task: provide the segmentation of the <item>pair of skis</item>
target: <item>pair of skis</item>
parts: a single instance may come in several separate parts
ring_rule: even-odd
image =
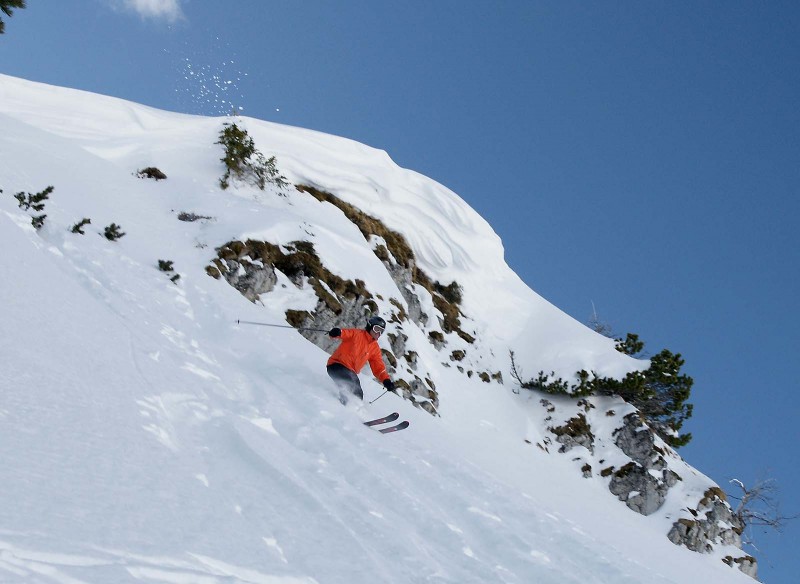
[[[371,427],[385,424],[396,421],[399,417],[399,413],[394,412],[386,416],[365,422],[364,425]],[[381,428],[375,428],[380,432],[385,434],[402,430],[409,427],[410,424],[407,420],[392,426]]]

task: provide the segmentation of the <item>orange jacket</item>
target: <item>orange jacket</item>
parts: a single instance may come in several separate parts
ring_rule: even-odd
[[[328,366],[337,362],[358,374],[368,361],[372,372],[377,379],[382,382],[389,379],[379,345],[366,330],[358,329],[343,329],[340,338],[342,342],[327,362]]]

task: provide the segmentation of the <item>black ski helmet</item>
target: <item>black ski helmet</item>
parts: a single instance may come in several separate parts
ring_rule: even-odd
[[[368,319],[366,329],[368,332],[372,332],[373,327],[377,326],[384,330],[386,329],[386,321],[382,318],[378,316],[374,316]]]

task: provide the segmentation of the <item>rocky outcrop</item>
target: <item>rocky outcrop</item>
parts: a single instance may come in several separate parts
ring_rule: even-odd
[[[222,261],[226,269],[218,271],[226,281],[252,302],[256,301],[261,295],[272,291],[277,283],[277,277],[272,266],[260,263],[256,264],[243,258],[237,260],[229,259]]]
[[[736,566],[745,574],[757,580],[757,559],[749,555],[745,555],[740,557],[735,558],[731,556],[726,556],[722,561],[732,567]]]
[[[570,419],[562,426],[549,428],[556,436],[556,441],[562,445],[558,452],[562,453],[566,453],[575,446],[581,446],[587,449],[590,453],[594,453],[594,436],[584,414],[580,413],[575,417]]]
[[[231,241],[217,249],[217,256],[206,269],[209,275],[226,281],[252,302],[264,301],[263,295],[272,291],[278,282],[277,271],[282,272],[297,288],[312,287],[318,299],[313,311],[287,309],[286,316],[288,323],[299,329],[300,334],[327,352],[332,353],[338,343],[324,332],[343,323],[363,323],[370,315],[382,312],[386,317],[388,308],[380,312],[375,296],[368,290],[363,282],[343,280],[325,268],[310,242],[298,241],[282,247],[264,241]],[[406,349],[407,338],[401,326],[409,319],[399,300],[391,299],[388,303],[392,308],[387,320],[393,323],[393,331],[387,335],[392,351],[383,351],[387,369],[404,397],[431,414],[437,414],[439,400],[432,377],[419,369],[417,353]]]
[[[420,326],[425,326],[428,322],[428,315],[423,312],[420,300],[418,296],[414,291],[413,273],[414,269],[413,259],[411,266],[407,267],[398,263],[386,248],[381,249],[381,246],[377,246],[374,251],[382,261],[388,272],[397,286],[406,303],[408,317],[410,321]]]
[[[735,546],[740,549],[742,545],[741,536],[745,526],[729,505],[725,493],[716,486],[707,490],[695,509],[688,509],[693,518],[682,518],[675,522],[667,537],[677,545],[682,545],[693,551],[704,553],[711,553],[714,544]],[[753,578],[757,578],[757,560],[751,556],[745,555],[738,558],[726,557],[728,565],[737,566],[740,570]]]
[[[598,422],[595,400],[590,398],[573,401],[563,398],[540,398],[540,403],[546,412],[544,422],[550,424],[554,418],[563,420],[570,410],[573,416],[558,426],[548,426],[548,430],[555,435],[554,441],[560,444],[559,453],[568,453],[577,446],[585,447],[587,453],[572,454],[573,460],[578,461],[583,478],[594,477],[593,460],[599,463],[599,477],[608,478],[608,490],[632,510],[643,515],[651,515],[662,509],[671,489],[683,479],[671,469],[669,460],[678,460],[677,455],[662,442],[637,411],[624,415],[620,424],[612,433],[613,445],[607,441],[607,436],[596,435],[591,423]],[[667,537],[677,545],[683,545],[695,552],[708,553],[717,545],[726,545],[741,549],[743,525],[727,502],[723,491],[715,486],[706,491],[695,509],[688,509],[689,516],[675,521]],[[755,578],[757,570],[756,558],[742,553],[740,557],[727,556],[726,563]],[[603,466],[604,460],[611,457],[618,458],[621,451],[629,461],[620,467]],[[538,446],[549,453],[550,438],[546,437]],[[613,409],[608,409],[602,419],[618,415]]]
[[[650,515],[661,507],[669,491],[681,478],[667,467],[667,463],[663,455],[664,451],[655,444],[655,435],[642,421],[638,413],[633,413],[623,417],[623,426],[614,431],[615,443],[632,461],[613,473],[608,489],[634,511],[644,515]]]
[[[655,446],[655,435],[643,422],[639,414],[633,413],[623,417],[623,426],[614,431],[615,443],[628,457],[645,469],[655,469],[660,470],[666,468],[667,464],[663,456],[664,451]]]
[[[659,509],[662,505],[670,488],[676,484],[679,479],[674,472],[664,469],[660,477],[654,476],[651,472],[636,462],[632,462],[613,473],[608,489],[631,509],[643,515],[650,515]]]

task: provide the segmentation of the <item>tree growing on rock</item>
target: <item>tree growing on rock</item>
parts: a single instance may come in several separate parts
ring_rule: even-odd
[[[636,371],[629,373],[621,380],[610,378],[597,378],[591,382],[596,388],[596,393],[604,395],[618,395],[637,408],[642,414],[654,431],[671,446],[678,447],[688,444],[691,439],[691,433],[680,434],[680,431],[685,421],[691,417],[693,410],[692,404],[687,403],[694,382],[692,378],[682,373],[681,369],[685,362],[681,356],[665,349],[650,359],[650,367],[643,371]],[[634,346],[641,351],[645,343],[639,343]]]
[[[728,495],[732,499],[739,501],[734,513],[746,528],[769,528],[781,533],[789,520],[797,519],[798,515],[788,516],[782,513],[778,496],[778,485],[774,479],[763,479],[748,487],[741,480],[733,479],[729,482],[737,488],[737,495]],[[754,545],[752,536],[748,536],[744,543]]]
[[[546,393],[579,397],[594,395],[617,395],[638,409],[649,426],[669,445],[676,448],[688,444],[692,437],[690,432],[681,435],[680,431],[685,421],[692,416],[693,406],[688,401],[694,380],[680,371],[685,362],[681,356],[665,349],[650,359],[650,367],[643,371],[632,371],[620,380],[608,377],[600,377],[584,370],[576,372],[577,383],[571,383],[560,378],[551,379],[555,374],[548,375],[541,371],[536,379],[522,380],[512,350],[511,354],[512,374],[522,388],[541,391]],[[634,334],[629,333],[625,340],[617,339],[617,350],[635,357],[643,351],[644,343]]]

